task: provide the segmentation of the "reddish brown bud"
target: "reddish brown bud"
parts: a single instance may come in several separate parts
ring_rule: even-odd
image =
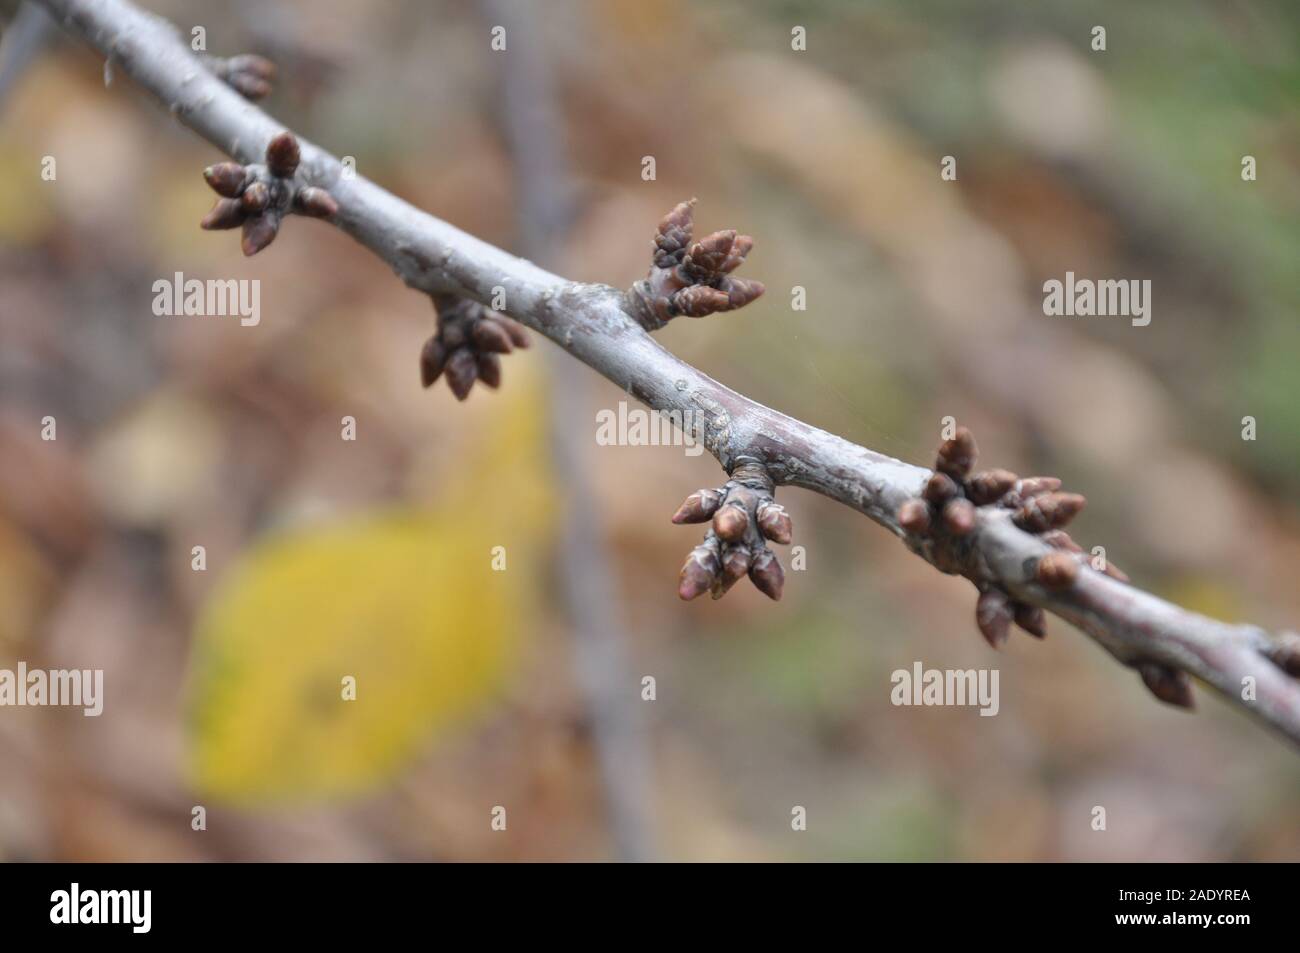
[[[1282,632],[1269,640],[1264,651],[1265,655],[1276,665],[1290,675],[1300,678],[1300,636],[1292,632]]]
[[[702,317],[731,308],[728,295],[723,292],[706,285],[692,285],[676,292],[672,298],[673,307],[679,314],[690,317]]]
[[[1035,567],[1035,580],[1048,590],[1063,590],[1075,584],[1079,574],[1079,564],[1075,556],[1065,552],[1053,551],[1040,557]]]
[[[672,517],[673,524],[698,523],[709,521],[722,502],[722,496],[718,491],[709,489],[701,489],[689,495]]]
[[[713,527],[718,536],[726,542],[739,542],[744,536],[749,524],[748,515],[743,507],[735,505],[729,505],[723,507],[716,512],[713,518]]]
[[[706,544],[695,548],[688,557],[680,573],[678,594],[681,599],[687,601],[694,599],[712,588],[715,579],[720,576],[720,564],[716,552]]]
[[[263,182],[254,182],[246,188],[242,195],[241,202],[246,212],[254,215],[263,211],[268,207],[270,200],[270,191]]]
[[[525,349],[530,346],[530,338],[523,326],[517,322],[503,315],[498,315],[484,319],[501,324],[507,332],[513,344],[518,348]]]
[[[1023,529],[1033,532],[1041,532],[1066,525],[1085,507],[1086,500],[1082,495],[1069,493],[1049,492],[1029,498],[1013,516],[1013,521]]]
[[[958,498],[949,501],[944,507],[942,513],[944,524],[949,532],[958,536],[966,535],[973,531],[976,521],[974,505],[966,499]]]
[[[780,544],[790,544],[792,537],[792,521],[782,505],[769,501],[761,502],[756,511],[758,523],[760,530],[765,537]]]
[[[1185,672],[1156,663],[1143,663],[1138,666],[1139,673],[1146,686],[1158,699],[1174,706],[1190,709],[1195,708],[1191,680]]]
[[[280,178],[290,178],[295,174],[301,159],[299,145],[292,133],[285,131],[274,136],[266,148],[266,163],[271,173]]]
[[[923,500],[919,498],[910,498],[902,503],[897,512],[897,519],[901,527],[907,532],[919,535],[926,533],[930,529],[931,518],[929,505]]]
[[[278,218],[272,214],[263,214],[246,220],[243,225],[243,233],[241,243],[241,247],[245,256],[252,256],[268,246],[275,239],[278,229]]]
[[[765,291],[765,287],[761,282],[747,278],[725,277],[718,284],[719,290],[727,295],[728,309],[733,310],[744,306],[761,296]]]
[[[222,162],[205,168],[203,174],[208,185],[220,195],[229,198],[234,198],[239,196],[245,180],[246,170],[242,165],[234,162]]]
[[[420,359],[421,378],[423,387],[428,388],[434,383],[442,373],[447,357],[446,350],[435,335],[427,341],[423,347]]]
[[[737,235],[729,254],[721,266],[721,272],[729,273],[741,265],[753,247],[753,240],[751,236],[745,235]]]
[[[263,56],[256,54],[239,54],[226,59],[226,66],[232,72],[238,72],[253,76],[269,81],[274,79],[276,75],[276,68],[274,62]]]
[[[457,400],[464,401],[478,376],[478,365],[473,351],[463,347],[455,350],[446,362],[445,373],[450,387]]]
[[[710,279],[721,274],[722,266],[730,254],[736,237],[735,230],[724,230],[712,233],[701,240],[691,245],[683,262],[682,268],[689,277],[696,279]]]
[[[1016,623],[1021,629],[1038,638],[1046,638],[1046,613],[1040,608],[1022,603],[1014,603],[1014,618]]]
[[[339,207],[336,201],[330,193],[324,189],[317,187],[305,187],[297,192],[294,202],[295,208],[303,215],[319,218],[330,218],[338,213]]]
[[[494,353],[479,353],[477,360],[478,379],[489,388],[497,389],[501,381],[501,365],[499,356]]]
[[[715,580],[712,595],[714,599],[721,598],[738,581],[746,575],[751,561],[748,549],[743,546],[726,546],[723,552],[720,577]]]
[[[977,624],[986,641],[995,649],[1000,649],[1009,638],[1013,612],[1009,598],[1000,590],[990,589],[981,593],[976,605],[976,616]]]
[[[750,568],[749,573],[752,582],[763,593],[775,601],[779,601],[782,595],[785,577],[783,569],[777,557],[769,549],[763,548],[754,559]]]
[[[1039,538],[1046,544],[1056,549],[1067,552],[1082,553],[1083,549],[1063,530],[1055,529],[1044,532]]]
[[[1027,477],[1019,481],[1015,488],[1017,495],[1023,499],[1029,498],[1059,490],[1062,482],[1059,478],[1047,476]]]
[[[514,349],[509,335],[504,327],[500,323],[487,319],[476,321],[471,329],[470,336],[480,350],[497,353],[509,353]]]
[[[208,230],[220,230],[231,229],[243,224],[246,214],[239,200],[231,198],[223,198],[218,200],[200,223],[201,228]]]
[[[964,479],[974,465],[978,452],[976,442],[970,430],[963,426],[957,426],[953,438],[944,441],[939,448],[936,461],[936,469],[959,481]]]
[[[656,249],[655,264],[659,267],[668,267],[675,263],[690,243],[693,230],[693,208],[697,200],[693,198],[676,206],[659,222],[654,244]]]
[[[949,500],[955,498],[958,494],[958,488],[952,478],[940,472],[936,472],[928,480],[922,492],[924,499],[939,509]]]
[[[978,505],[986,505],[997,501],[1013,488],[1019,477],[1011,471],[1000,469],[993,469],[974,474],[967,482],[967,492],[970,499]]]
[[[266,80],[243,72],[231,72],[226,77],[226,83],[247,99],[254,102],[259,101],[272,93],[272,84]]]

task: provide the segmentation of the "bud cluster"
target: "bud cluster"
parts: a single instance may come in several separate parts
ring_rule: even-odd
[[[221,197],[201,222],[201,227],[208,230],[221,230],[243,226],[241,246],[245,256],[252,256],[269,245],[274,240],[284,217],[291,212],[318,218],[330,218],[340,210],[334,198],[323,188],[300,185],[294,178],[300,162],[300,148],[295,137],[288,131],[276,135],[267,146],[265,164],[241,165],[235,162],[223,162],[206,168],[203,175],[210,187]]]
[[[660,223],[653,242],[654,256],[647,278],[635,283],[627,295],[630,311],[647,330],[657,330],[677,316],[702,317],[709,314],[737,309],[758,298],[765,290],[761,282],[730,276],[744,261],[753,245],[753,238],[729,230],[717,231],[696,242],[692,241],[695,198],[677,205]]]
[[[929,545],[941,570],[958,571],[960,557],[943,558],[959,552],[976,528],[978,508],[993,507],[1011,511],[1011,519],[1019,528],[1034,534],[1054,550],[1038,559],[1034,572],[1035,582],[1050,590],[1066,590],[1075,584],[1084,558],[1082,549],[1063,528],[1086,506],[1084,496],[1060,491],[1061,481],[1055,477],[1022,477],[1001,468],[974,472],[979,450],[969,429],[958,426],[952,438],[943,442],[938,450],[934,472],[918,497],[907,500],[898,508],[897,519],[913,547]],[[1040,639],[1046,634],[1045,613],[1037,607],[1014,601],[1005,591],[990,584],[983,584],[975,612],[979,630],[994,648],[1001,647],[1007,641],[1012,623]],[[1117,568],[1107,564],[1104,571],[1123,582],[1128,578]]]
[[[499,386],[501,378],[500,355],[510,353],[515,347],[527,348],[531,342],[524,328],[506,315],[491,310],[471,299],[448,295],[436,295],[433,300],[437,314],[437,331],[423,346],[420,361],[422,384],[428,389],[444,372],[450,388],[458,400],[465,401],[476,379],[494,390]]]
[[[792,522],[785,509],[773,500],[774,485],[764,467],[756,462],[744,462],[737,466],[728,482],[721,488],[697,490],[685,500],[671,520],[676,524],[711,522],[702,544],[692,551],[680,572],[679,595],[683,600],[691,600],[709,590],[714,599],[720,598],[742,577],[747,575],[758,589],[774,601],[781,598],[784,582],[784,571],[777,557],[768,547],[766,540],[788,545],[792,534]]]

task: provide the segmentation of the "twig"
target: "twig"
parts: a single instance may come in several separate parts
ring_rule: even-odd
[[[730,475],[744,461],[760,465],[774,483],[811,489],[859,511],[901,537],[905,535],[896,515],[905,502],[920,495],[932,472],[887,457],[761,405],[721,385],[659,346],[630,312],[626,294],[608,286],[572,282],[507,253],[409,205],[361,176],[345,178],[339,159],[304,140],[299,179],[329,192],[341,208],[330,220],[388,263],[406,284],[427,294],[449,293],[489,303],[497,286],[506,290],[508,312],[655,410],[700,415],[704,443]],[[997,587],[1018,603],[1044,608],[1079,627],[1126,666],[1188,673],[1210,685],[1231,702],[1300,745],[1300,684],[1287,672],[1300,674],[1300,637],[1289,633],[1273,637],[1257,626],[1225,624],[1183,609],[1083,565],[1068,588],[1048,589],[1035,580],[1039,560],[1053,549],[1042,539],[1018,527],[1007,508],[983,505],[973,511],[974,524],[960,548],[914,547],[933,563],[936,550],[946,554],[942,570],[968,576],[979,588]],[[283,127],[206,71],[169,23],[122,0],[40,0],[64,28],[89,42],[161,101],[178,120],[241,163],[253,164]],[[1253,699],[1242,686],[1253,678]]]

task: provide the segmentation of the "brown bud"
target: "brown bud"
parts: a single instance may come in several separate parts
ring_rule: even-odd
[[[1065,552],[1053,551],[1040,557],[1035,567],[1035,580],[1048,590],[1063,590],[1075,584],[1079,574],[1079,564],[1076,557]]]
[[[241,247],[245,256],[252,256],[271,244],[277,234],[279,221],[274,214],[263,214],[246,220],[243,225],[243,233],[241,243]]]
[[[757,507],[756,514],[760,531],[767,538],[780,544],[790,544],[792,537],[792,521],[782,505],[769,501],[764,501]]]
[[[1041,532],[1066,525],[1085,507],[1086,499],[1080,494],[1049,492],[1027,499],[1013,516],[1013,521],[1023,529],[1033,532]]]
[[[484,318],[474,323],[470,333],[471,338],[481,351],[500,353],[510,353],[514,348],[507,330],[498,322]]]
[[[238,197],[245,181],[246,171],[243,166],[235,162],[222,162],[205,168],[203,174],[208,185],[220,195],[229,198]]]
[[[931,521],[929,505],[923,500],[919,498],[910,498],[902,503],[897,512],[897,519],[901,527],[907,532],[920,535],[928,531]]]
[[[449,321],[440,325],[440,331],[443,342],[449,351],[458,349],[468,344],[468,339],[463,324],[459,321]]]
[[[711,278],[721,273],[722,266],[730,254],[736,237],[735,230],[723,230],[712,233],[701,240],[691,245],[682,266],[687,274],[695,278]]]
[[[961,536],[966,535],[973,531],[976,522],[975,507],[969,500],[958,498],[949,501],[942,510],[942,515],[945,527],[954,535]]]
[[[445,373],[450,387],[457,400],[464,401],[478,376],[478,367],[474,352],[467,348],[457,348],[446,362]]]
[[[223,198],[218,200],[200,223],[201,228],[207,230],[220,230],[231,229],[243,224],[246,214],[239,200],[231,198]]]
[[[753,560],[749,572],[751,580],[758,589],[774,601],[779,601],[782,595],[785,577],[783,569],[777,557],[769,550],[764,547]]]
[[[970,430],[963,426],[958,426],[952,438],[943,442],[938,449],[935,468],[959,481],[964,479],[974,465],[978,452],[976,442]]]
[[[746,575],[751,562],[749,550],[743,546],[730,545],[724,548],[721,564],[721,572],[720,577],[715,579],[712,594],[713,599],[721,598],[738,581]]]
[[[666,267],[675,263],[677,258],[690,243],[693,230],[693,208],[696,202],[695,198],[674,207],[659,223],[654,243],[656,249],[655,264],[660,267]]]
[[[716,312],[728,310],[730,306],[729,296],[723,292],[705,285],[692,285],[676,292],[672,297],[672,303],[677,313],[690,317],[703,317]]]
[[[497,389],[501,381],[501,365],[499,356],[494,353],[479,353],[477,359],[478,379],[489,388]]]
[[[1113,563],[1106,559],[1102,572],[1108,576],[1124,583],[1130,583],[1130,578],[1126,573]]]
[[[735,505],[727,505],[718,510],[713,517],[713,527],[718,536],[725,541],[732,542],[739,542],[744,536],[749,524],[748,515],[743,507]]]
[[[518,348],[525,349],[530,346],[530,339],[525,329],[519,323],[504,315],[495,315],[484,319],[500,324],[507,332],[513,344]]]
[[[427,341],[423,347],[420,359],[421,378],[423,387],[428,388],[434,383],[442,373],[447,357],[446,350],[435,335]]]
[[[725,277],[718,284],[719,290],[727,295],[728,308],[734,310],[744,306],[761,296],[765,291],[765,286],[759,281],[747,278]]]
[[[273,80],[276,75],[276,66],[269,58],[256,54],[239,54],[228,58],[225,62],[228,70],[254,76],[267,81]]]
[[[1009,638],[1013,612],[1009,598],[1001,590],[990,589],[981,593],[976,605],[976,616],[977,624],[986,641],[995,649],[1000,649]]]
[[[701,489],[689,495],[672,517],[673,524],[698,523],[705,522],[711,518],[722,502],[722,494],[715,490],[707,489]]]
[[[247,99],[254,102],[259,101],[272,93],[272,84],[266,80],[244,72],[232,72],[226,75],[226,83]]]
[[[1021,479],[1017,484],[1015,489],[1018,496],[1024,499],[1059,490],[1062,482],[1059,478],[1047,476],[1037,476]]]
[[[1282,632],[1269,640],[1264,651],[1267,657],[1271,659],[1274,664],[1290,675],[1300,678],[1300,636],[1292,632]]]
[[[753,240],[751,236],[745,235],[737,235],[729,254],[723,263],[720,270],[724,273],[729,273],[741,265],[753,247]]]
[[[270,200],[270,191],[263,182],[254,182],[246,188],[242,195],[241,201],[246,212],[250,214],[257,214],[263,211],[268,207]]]
[[[937,508],[941,508],[948,500],[952,499],[958,495],[958,488],[952,478],[940,472],[935,472],[928,480],[922,492],[923,498]]]
[[[1046,613],[1040,608],[1022,603],[1014,603],[1014,618],[1016,623],[1021,629],[1038,638],[1046,638]]]
[[[1004,469],[993,469],[974,474],[967,482],[967,492],[970,499],[978,505],[986,505],[997,501],[1013,488],[1019,477],[1012,472]]]
[[[1082,553],[1083,549],[1064,530],[1054,529],[1042,533],[1039,538],[1046,544],[1056,549],[1067,552]]]
[[[1174,706],[1191,709],[1195,707],[1191,681],[1187,673],[1156,663],[1143,663],[1138,666],[1139,673],[1146,686],[1158,699]]]
[[[280,178],[291,178],[297,170],[301,158],[299,144],[291,132],[284,131],[272,138],[266,149],[266,159],[267,165],[272,174]]]
[[[339,210],[338,203],[327,190],[317,187],[305,187],[297,192],[294,202],[295,208],[302,214],[310,217],[323,218],[329,218],[337,214]]]
[[[680,573],[678,594],[682,600],[689,601],[710,590],[715,580],[720,574],[720,564],[716,552],[706,544],[695,548],[688,557]]]

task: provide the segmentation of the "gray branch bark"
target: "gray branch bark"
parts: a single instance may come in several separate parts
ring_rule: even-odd
[[[744,457],[763,462],[776,483],[806,488],[848,505],[902,538],[894,513],[905,499],[918,495],[931,471],[887,457],[762,405],[718,383],[664,349],[626,312],[623,292],[608,286],[572,282],[486,243],[414,207],[361,176],[346,178],[339,159],[302,139],[302,174],[312,184],[329,189],[342,207],[334,223],[389,264],[406,285],[425,293],[452,293],[488,302],[496,285],[505,288],[510,314],[653,409],[693,414],[704,422],[704,443],[728,472]],[[1228,701],[1300,745],[1300,684],[1280,667],[1300,657],[1300,637],[1290,632],[1274,637],[1255,625],[1218,623],[1085,567],[1070,589],[1052,593],[1033,583],[1032,566],[1048,547],[1012,524],[1008,512],[981,506],[970,558],[961,573],[975,582],[999,584],[1019,601],[1039,606],[1076,625],[1126,666],[1154,663],[1189,673],[1218,691]],[[65,29],[85,40],[157,98],[181,122],[228,155],[246,164],[259,161],[270,138],[286,128],[209,74],[169,23],[122,0],[39,0]],[[1243,699],[1243,679],[1254,678],[1254,700]]]

